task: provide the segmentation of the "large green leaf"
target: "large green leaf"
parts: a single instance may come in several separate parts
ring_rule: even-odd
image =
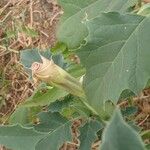
[[[70,141],[72,141],[71,131],[71,127],[72,123],[69,121],[65,121],[67,122],[64,122],[55,128],[55,130],[53,130],[53,131],[49,133],[47,137],[43,139],[37,144],[35,149],[38,150],[59,150],[59,149],[63,144],[64,143]]]
[[[96,141],[94,140],[97,140],[98,139],[97,134],[98,131],[103,127],[101,123],[95,120],[89,120],[84,126],[80,128],[80,134],[79,138],[80,142],[80,146],[79,149],[82,150],[91,150],[92,143]]]
[[[127,8],[134,6],[138,0],[79,0],[58,0],[59,4],[63,7],[64,11],[64,14],[61,19],[60,25],[57,36],[59,40],[60,41],[66,43],[69,47],[70,48],[74,48],[80,45],[81,43],[88,34],[88,31],[84,23],[86,21],[96,17],[98,15],[103,12],[117,11],[118,12],[125,12],[129,9]]]
[[[50,104],[48,108],[49,108],[48,110],[52,112],[61,112],[61,114],[62,114],[68,118],[68,116],[69,118],[71,113],[71,117],[84,116],[86,117],[91,115],[91,112],[79,98],[71,96],[72,95],[69,95],[67,96],[62,100],[58,100]]]
[[[137,133],[124,121],[122,117],[120,112],[117,109],[114,114],[111,121],[110,122],[104,131],[102,139],[102,142],[100,150],[144,150],[144,144],[143,144],[141,139]]]
[[[43,106],[51,103],[58,99],[59,99],[67,95],[68,94],[67,92],[62,90],[63,89],[59,89],[54,87],[54,88],[48,90],[44,93],[40,91],[38,91],[31,97],[26,101],[25,102],[22,106],[25,107],[42,106]]]
[[[78,53],[82,62],[86,68],[87,71],[84,80],[84,85],[89,104],[99,112],[100,109],[107,100],[111,100],[116,104],[123,90],[129,89],[137,94],[145,87],[147,82],[150,77],[150,66],[149,68],[150,60],[149,58],[150,54],[150,49],[149,51],[150,44],[149,40],[150,34],[150,29],[149,31],[150,23],[150,17],[145,18],[141,16],[135,15],[121,15],[118,13],[106,13],[100,15],[87,23],[89,30],[89,35],[86,40],[87,42],[86,46],[82,46]]]
[[[13,126],[0,126],[0,143],[1,145],[5,145],[5,146],[14,150],[34,150],[35,148],[36,143],[46,136],[47,134],[40,133],[36,131],[32,128],[28,128],[22,127],[20,125],[17,125]]]
[[[35,124],[35,129],[42,132],[47,132],[52,131],[59,127],[63,124],[67,122],[68,120],[64,117],[59,114],[60,113],[54,112],[56,113],[48,112],[43,112],[39,114],[40,123],[36,125]]]

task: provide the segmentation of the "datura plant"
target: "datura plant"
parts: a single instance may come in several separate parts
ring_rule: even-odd
[[[40,81],[36,85],[32,96],[23,101],[11,115],[7,116],[7,125],[0,126],[0,144],[5,146],[13,150],[59,150],[65,147],[72,145],[81,150],[90,150],[94,149],[101,150],[150,150],[150,131],[149,123],[144,123],[148,120],[150,111],[141,111],[135,103],[143,90],[150,87],[150,8],[150,4],[145,4],[139,0],[58,0],[58,4],[60,5],[64,12],[60,19],[56,33],[58,43],[53,47],[46,50],[32,49],[28,49],[20,51],[20,62],[28,74],[31,81]],[[83,78],[83,83],[79,82],[80,78]],[[149,104],[147,101],[146,108],[149,108]],[[145,117],[139,119],[141,115]],[[78,134],[73,134],[76,130]],[[74,58],[78,58],[77,62]],[[81,141],[76,143],[75,141]]]
[[[36,62],[33,63],[31,67],[33,78],[35,78],[37,79],[58,87],[61,88],[65,89],[67,91],[72,94],[80,97],[84,97],[84,91],[83,91],[81,83],[60,67],[54,63],[53,59],[49,60],[44,57],[40,55],[42,60],[42,63]]]

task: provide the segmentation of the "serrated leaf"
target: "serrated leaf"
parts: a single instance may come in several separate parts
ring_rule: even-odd
[[[121,100],[126,100],[128,98],[135,97],[136,96],[135,93],[134,94],[131,90],[127,89],[125,90],[121,93],[121,94],[119,98]]]
[[[80,128],[80,134],[79,138],[80,142],[80,146],[79,149],[82,150],[91,150],[92,143],[96,142],[94,141],[98,139],[97,132],[101,129],[103,128],[102,124],[99,122],[95,120],[89,120],[84,126]]]
[[[72,123],[69,121],[66,122],[62,124],[53,131],[49,133],[47,137],[43,139],[37,144],[35,149],[38,150],[59,150],[59,148],[64,144],[62,143],[68,142],[72,140],[71,131],[71,127]]]
[[[110,122],[107,126],[105,130],[104,131],[102,139],[102,143],[100,149],[101,150],[144,150],[144,145],[141,139],[137,133],[137,132],[134,131],[123,119],[120,112],[117,110],[116,110]]]
[[[72,98],[70,96],[66,96],[63,100],[57,100],[49,105],[48,108],[49,111],[54,112],[60,112],[65,108],[69,107],[70,104],[71,106]]]
[[[84,23],[83,22],[91,19],[96,17],[98,15],[103,12],[117,11],[118,12],[125,12],[129,9],[127,8],[134,6],[137,2],[139,0],[86,0],[82,1],[76,0],[58,0],[59,4],[63,7],[64,11],[64,14],[61,19],[60,25],[57,36],[59,40],[60,41],[67,44],[69,48],[75,48],[79,46],[87,35],[88,35],[88,31]]]
[[[82,62],[86,68],[87,71],[84,80],[84,85],[85,89],[88,99],[89,104],[98,111],[100,110],[99,107],[102,107],[107,100],[111,100],[116,104],[123,90],[129,89],[137,94],[145,87],[147,82],[150,77],[150,66],[149,68],[150,60],[149,58],[150,54],[150,49],[149,51],[150,44],[149,40],[150,34],[149,25],[150,27],[150,17],[145,18],[141,16],[135,15],[122,15],[118,13],[106,13],[99,16],[92,20],[87,23],[89,30],[89,35],[87,39],[87,44],[84,46],[82,46],[78,53]]]
[[[20,125],[17,125],[13,126],[0,126],[0,144],[5,146],[14,150],[34,150],[35,148],[36,143],[46,136],[47,134],[40,133],[36,131],[32,128],[28,128],[22,127]]]
[[[86,107],[82,101],[77,98],[73,97],[70,95],[66,96],[63,100],[58,100],[54,102],[49,105],[48,110],[52,112],[61,112],[61,114],[62,114],[68,118],[68,117],[71,113],[72,116],[72,112],[75,116],[86,116],[86,117],[91,115],[91,111]]]
[[[39,119],[40,123],[36,125],[35,124],[35,129],[38,131],[45,132],[49,132],[54,130],[61,126],[63,124],[67,122],[68,120],[64,117],[59,114],[60,113],[54,112],[56,113],[48,112],[43,112],[39,114]]]
[[[20,62],[22,63],[25,68],[29,68],[30,70],[32,63],[37,62],[43,63],[42,62],[42,60],[40,55],[41,55],[50,60],[51,60],[52,58],[55,63],[56,64],[61,67],[64,68],[65,68],[66,64],[65,63],[62,55],[61,54],[57,54],[53,55],[52,54],[49,49],[44,50],[32,49],[29,49],[21,51],[20,56]]]
[[[40,56],[39,51],[38,49],[29,49],[21,51],[20,56],[20,61],[23,65],[23,66],[27,68],[31,68],[32,63],[37,62],[41,62],[42,64],[42,60]]]
[[[59,89],[54,87],[54,88],[48,90],[44,93],[40,91],[37,91],[35,94],[22,104],[23,107],[29,107],[42,106],[47,105],[55,101],[56,100],[61,98],[67,95],[68,94],[67,92],[62,90],[63,89]]]

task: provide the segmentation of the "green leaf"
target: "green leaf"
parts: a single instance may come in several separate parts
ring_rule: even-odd
[[[127,8],[134,6],[137,2],[139,0],[86,0],[82,1],[76,0],[58,0],[59,4],[63,7],[64,11],[64,15],[62,17],[60,22],[60,26],[58,30],[57,36],[59,41],[67,44],[69,48],[75,48],[79,46],[87,35],[88,35],[88,31],[84,23],[85,21],[90,20],[98,15],[103,12],[117,11],[118,12],[125,12],[129,9]]]
[[[99,112],[100,109],[107,100],[111,100],[116,104],[123,90],[129,89],[137,94],[146,86],[147,82],[150,77],[150,66],[149,68],[150,60],[149,58],[150,54],[150,49],[149,51],[150,44],[149,40],[150,34],[149,25],[150,27],[150,17],[144,18],[146,17],[135,15],[122,15],[118,13],[106,13],[100,15],[87,23],[89,30],[89,35],[86,40],[87,40],[87,44],[81,47],[78,53],[82,62],[86,68],[86,75],[84,79],[84,85],[89,104]]]
[[[0,126],[0,144],[5,146],[14,150],[34,150],[35,148],[36,143],[46,136],[48,134],[45,134],[37,132],[32,128],[28,128],[22,127],[20,125],[17,125],[13,126]]]
[[[84,75],[85,73],[85,68],[79,64],[70,64],[67,69],[67,72],[71,74],[73,76],[77,78],[78,78]]]
[[[131,91],[132,90],[127,89],[123,91],[122,92],[119,98],[121,100],[125,100],[129,98],[137,96]]]
[[[74,97],[70,95],[66,96],[63,100],[58,100],[54,102],[49,105],[48,110],[52,112],[59,112],[68,118],[71,114],[71,117],[73,117],[73,113],[75,117],[79,116],[83,116],[81,117],[85,116],[86,117],[91,115],[91,112],[84,104],[79,98]]]
[[[144,131],[141,133],[142,139],[146,140],[144,139],[150,139],[150,129],[145,131]]]
[[[144,150],[144,144],[143,144],[141,139],[137,133],[124,121],[119,110],[116,110],[111,120],[105,129],[103,134],[101,148],[99,149],[104,150]]]
[[[68,120],[64,117],[62,116],[58,113],[47,112],[43,112],[39,114],[40,123],[36,125],[35,124],[35,128],[37,131],[44,132],[49,132],[54,130],[61,126],[63,124],[67,122]]]
[[[49,105],[48,108],[49,111],[54,112],[60,112],[65,108],[69,107],[70,106],[72,101],[72,97],[69,95],[67,96],[62,100],[57,100]]]
[[[20,107],[16,109],[14,113],[10,116],[9,121],[10,124],[19,124],[23,125],[29,123],[29,115],[28,117],[29,113],[29,108],[26,108]]]
[[[130,106],[128,107],[127,107],[121,110],[123,116],[128,116],[133,115],[138,112],[138,108],[135,106]]]
[[[150,150],[150,144],[147,144],[146,146],[147,150]]]
[[[103,128],[102,124],[99,122],[95,120],[89,120],[84,126],[80,128],[80,134],[79,139],[80,141],[80,145],[79,149],[82,150],[91,150],[91,146],[93,142],[94,142],[98,139],[97,132],[101,129]]]
[[[31,68],[32,63],[37,62],[43,63],[42,62],[42,58],[41,60],[40,54],[38,49],[29,49],[21,51],[20,56],[20,61],[23,65],[23,66],[27,68]]]
[[[51,47],[51,51],[55,53],[60,52],[64,52],[67,48],[67,47],[64,43],[58,42],[57,42],[55,46],[52,48]]]
[[[54,87],[54,88],[48,90],[44,93],[40,91],[38,91],[31,97],[26,101],[25,102],[25,103],[21,105],[24,107],[29,107],[38,106],[42,106],[47,105],[55,101],[56,100],[61,98],[67,95],[68,94],[67,92],[62,90],[63,89],[59,89]]]
[[[10,117],[9,119],[9,123],[12,124],[18,124],[22,125],[26,126],[24,125],[29,125],[29,124],[34,122],[34,120],[35,122],[37,118],[37,114],[41,111],[41,107],[33,107],[27,108],[29,107],[23,107],[19,106],[13,113]]]
[[[32,63],[37,62],[42,63],[42,60],[40,55],[41,55],[50,60],[51,60],[52,58],[55,63],[56,64],[61,67],[64,68],[66,67],[66,62],[65,64],[64,59],[62,55],[61,54],[57,54],[53,55],[52,54],[49,49],[43,50],[43,51],[36,49],[27,49],[22,51],[21,50],[20,57],[20,61],[24,67],[30,69],[32,64]]]
[[[58,126],[57,125],[56,129],[49,133],[47,137],[43,139],[39,142],[38,143],[36,146],[35,150],[59,150],[59,148],[64,144],[62,143],[68,142],[72,140],[71,131],[71,127],[72,123],[69,121],[65,121],[67,122],[64,122]]]

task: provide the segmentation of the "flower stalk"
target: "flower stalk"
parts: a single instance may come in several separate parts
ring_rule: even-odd
[[[53,60],[49,60],[42,56],[41,55],[42,63],[36,62],[33,63],[31,67],[32,71],[32,77],[50,84],[51,85],[64,89],[68,92],[72,94],[80,97],[84,97],[85,95],[83,90],[82,85],[78,80],[73,77],[68,73],[60,67],[53,62]]]

